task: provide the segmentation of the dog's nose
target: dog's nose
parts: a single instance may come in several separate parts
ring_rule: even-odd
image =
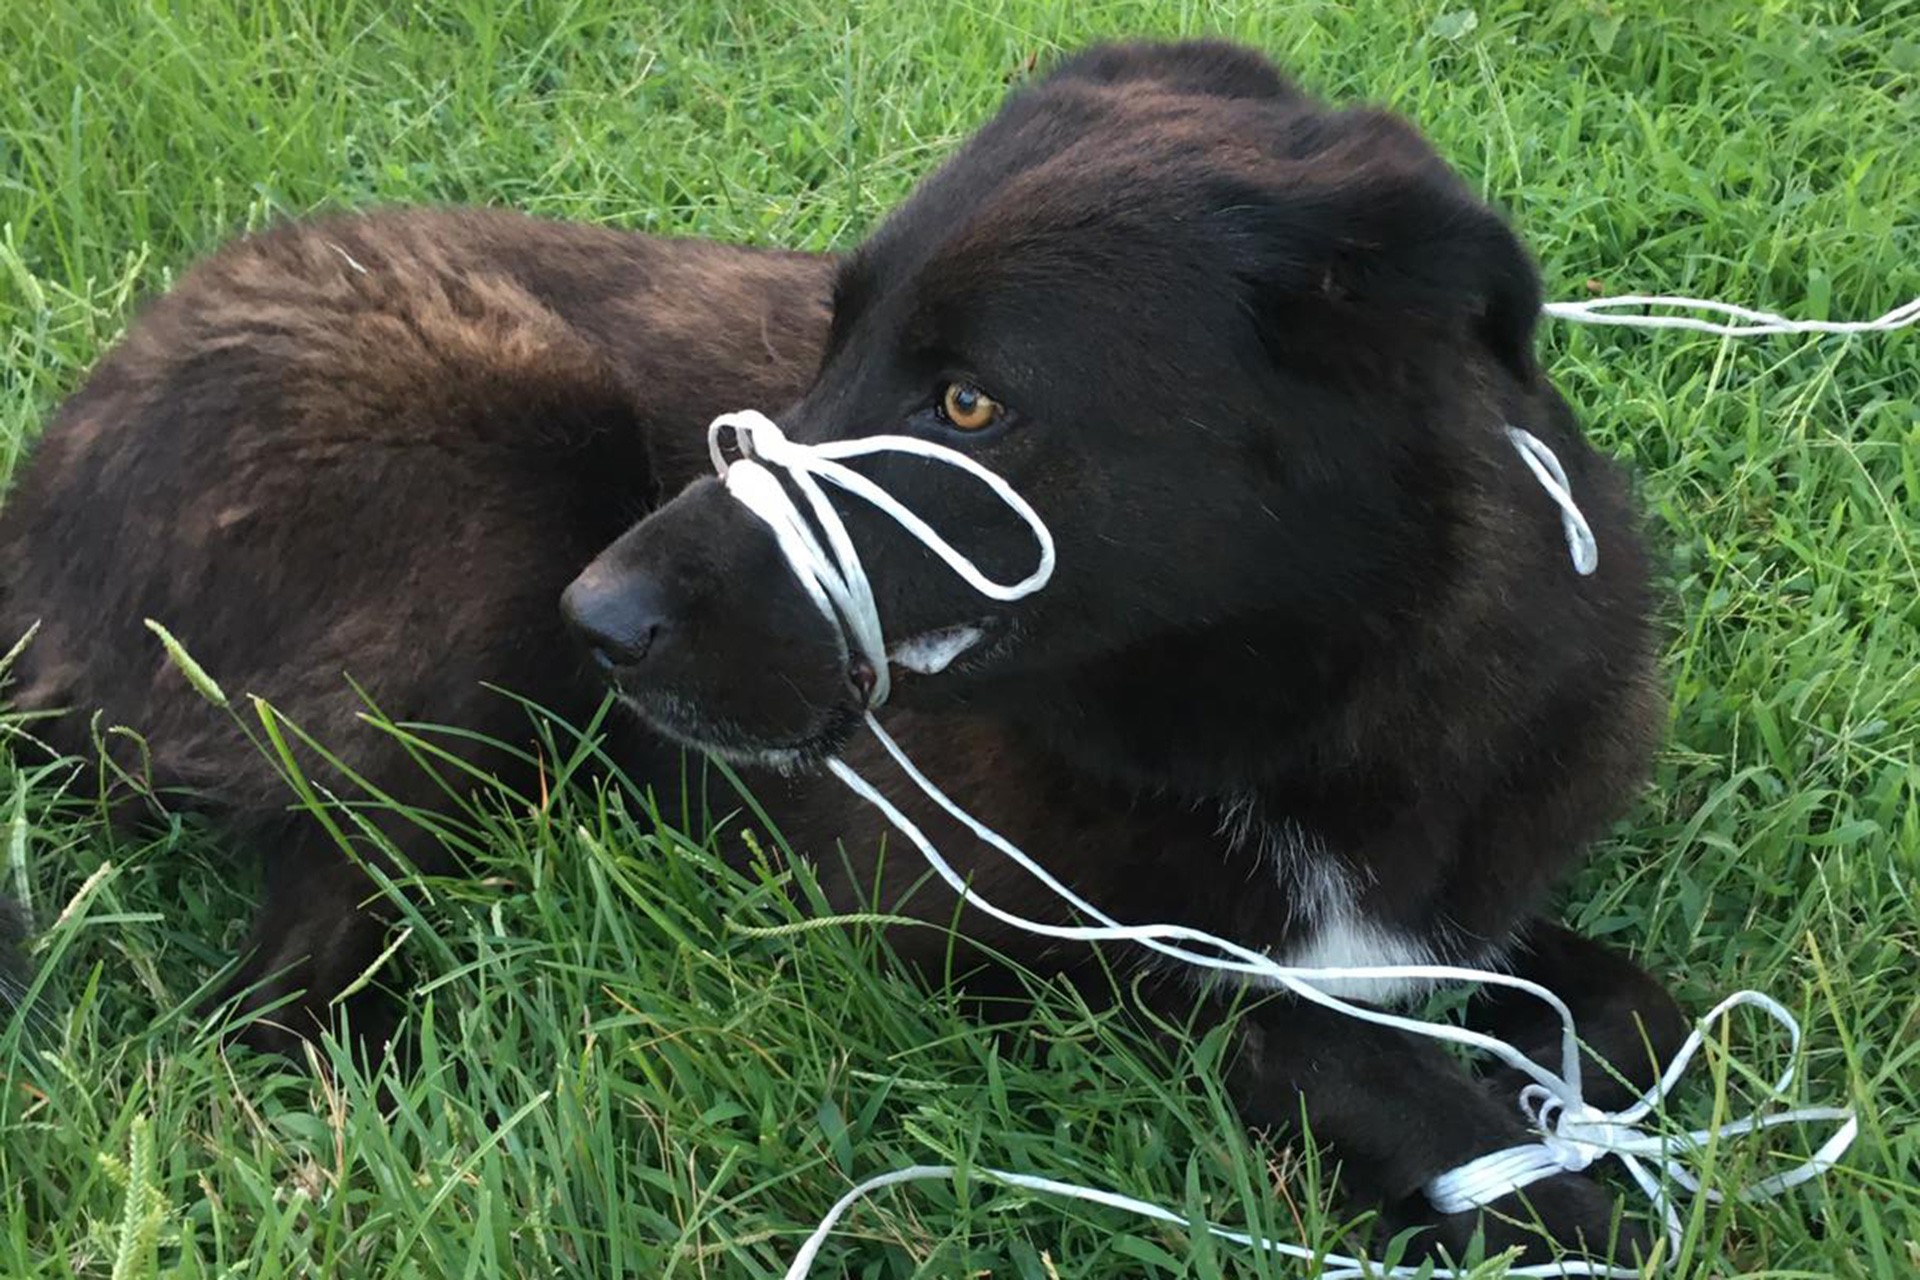
[[[590,567],[564,591],[560,605],[565,618],[590,646],[595,659],[604,670],[637,666],[656,647],[668,623],[659,590],[640,575],[617,574]]]

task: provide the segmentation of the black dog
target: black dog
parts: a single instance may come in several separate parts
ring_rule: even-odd
[[[1299,963],[1497,963],[1560,991],[1595,1051],[1636,1082],[1680,1037],[1678,1010],[1637,967],[1538,918],[1546,893],[1638,786],[1658,721],[1644,561],[1622,482],[1588,447],[1531,354],[1538,280],[1517,239],[1398,118],[1313,103],[1248,52],[1202,43],[1091,50],[1021,93],[844,263],[651,241],[488,216],[413,215],[283,230],[226,251],[156,306],[51,427],[0,530],[5,633],[44,623],[23,661],[22,703],[101,707],[150,734],[155,772],[262,824],[281,808],[272,779],[149,648],[126,660],[143,616],[168,621],[220,678],[265,693],[389,792],[412,798],[405,754],[351,723],[348,670],[392,713],[499,732],[514,707],[476,687],[488,679],[583,717],[603,686],[565,655],[553,601],[581,563],[612,541],[565,592],[565,611],[623,697],[657,731],[739,762],[834,900],[953,920],[954,899],[901,856],[876,862],[884,820],[808,770],[835,753],[864,769],[878,753],[857,731],[871,681],[798,585],[765,527],[704,471],[703,424],[720,410],[760,405],[801,442],[897,432],[967,449],[1031,500],[1059,543],[1059,570],[1043,593],[1010,606],[980,598],[888,520],[847,507],[890,642],[973,638],[938,675],[899,671],[886,725],[943,788],[1117,918],[1198,926]],[[1230,1083],[1250,1125],[1286,1129],[1305,1114],[1353,1190],[1457,1253],[1481,1224],[1490,1242],[1591,1248],[1645,1249],[1591,1178],[1561,1174],[1478,1214],[1436,1215],[1420,1192],[1438,1173],[1526,1137],[1506,1070],[1476,1082],[1434,1046],[1275,997],[1243,1015]],[[277,820],[258,947],[234,984],[256,1004],[302,986],[313,1018],[379,948],[358,875],[321,833]],[[1032,568],[1031,534],[973,482],[912,458],[882,457],[859,467],[1003,579]],[[1027,879],[923,802],[902,803],[985,895],[1025,914],[1065,919]],[[1556,450],[1601,547],[1597,573],[1572,571],[1553,504],[1508,445],[1513,423]],[[1023,964],[1104,981],[1092,955],[1045,944],[967,912],[966,936]],[[1181,1023],[1227,1016],[1235,994],[1159,968],[1144,990]],[[1471,1018],[1553,1063],[1557,1029],[1528,1004],[1483,998]],[[623,723],[614,751],[638,777],[671,766],[659,738]],[[896,940],[909,960],[942,966],[950,944],[910,930]],[[393,832],[423,866],[446,863],[420,833]]]

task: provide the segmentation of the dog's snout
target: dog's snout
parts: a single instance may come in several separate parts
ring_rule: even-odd
[[[591,566],[564,591],[560,605],[565,619],[588,644],[597,662],[605,669],[636,667],[657,647],[669,625],[659,591],[643,577],[609,572]]]
[[[734,759],[797,768],[829,756],[862,723],[847,654],[840,637],[785,561],[773,531],[712,477],[696,481],[607,546],[560,595],[564,621],[592,651],[623,707],[669,739]]]

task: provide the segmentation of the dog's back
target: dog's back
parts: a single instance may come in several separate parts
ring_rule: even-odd
[[[254,695],[351,764],[359,782],[400,803],[445,803],[397,743],[362,722],[355,684],[390,718],[445,723],[500,741],[527,738],[526,712],[485,685],[504,686],[578,723],[589,719],[598,696],[562,626],[555,602],[569,578],[607,541],[705,461],[703,425],[736,404],[794,396],[812,370],[825,324],[824,260],[542,221],[504,212],[420,210],[287,224],[226,246],[152,303],[47,427],[0,512],[0,651],[38,625],[12,670],[9,700],[27,712],[78,709],[32,726],[59,753],[87,754],[104,726],[131,726],[145,742],[113,747],[129,774],[118,807],[141,809],[148,786],[215,809],[268,854],[268,879],[292,881],[301,915],[262,923],[250,981],[311,953],[350,975],[369,943],[327,916],[366,886],[318,829],[285,819],[288,793],[272,762],[176,671],[145,620],[160,622],[233,696]],[[390,835],[429,870],[441,860],[436,846],[396,822]],[[512,766],[468,741],[452,748],[484,770]],[[331,788],[350,786],[317,758],[305,762]]]

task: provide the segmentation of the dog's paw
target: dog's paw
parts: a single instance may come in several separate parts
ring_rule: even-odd
[[[1546,1178],[1480,1209],[1454,1214],[1438,1214],[1421,1198],[1394,1216],[1402,1226],[1425,1225],[1412,1239],[1411,1251],[1419,1260],[1445,1260],[1464,1265],[1518,1250],[1517,1263],[1533,1266],[1573,1258],[1628,1268],[1643,1267],[1653,1254],[1654,1238],[1640,1223],[1622,1217],[1617,1202],[1601,1184],[1583,1174],[1566,1173]]]

